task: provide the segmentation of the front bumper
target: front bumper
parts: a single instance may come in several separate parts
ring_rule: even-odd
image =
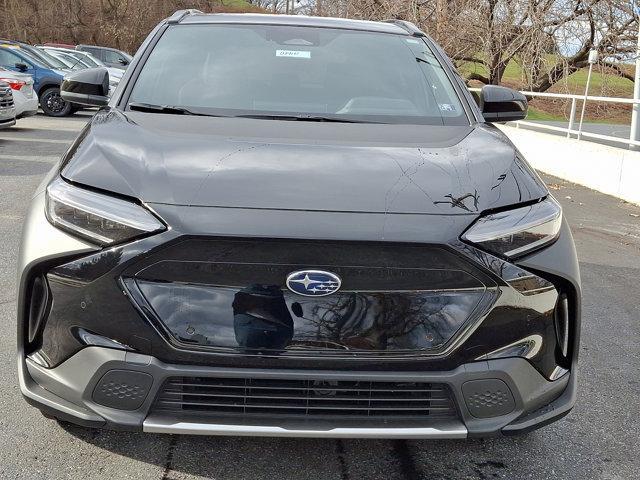
[[[153,324],[133,309],[126,292],[120,285],[110,263],[87,263],[107,269],[88,282],[70,282],[69,293],[96,287],[95,293],[112,291],[112,297],[80,296],[58,297],[58,307],[66,301],[70,305],[53,325],[57,325],[60,335],[49,335],[49,354],[57,353],[60,360],[45,367],[33,361],[33,354],[43,350],[36,343],[29,345],[28,297],[34,278],[62,265],[81,264],[83,259],[93,258],[97,249],[51,226],[44,217],[44,180],[35,197],[24,229],[19,266],[20,296],[18,318],[19,376],[22,393],[31,404],[59,418],[88,426],[173,433],[274,436],[427,438],[456,438],[516,433],[540,427],[567,414],[575,403],[577,355],[580,323],[579,276],[571,235],[565,223],[561,236],[555,244],[522,260],[518,265],[552,280],[558,291],[532,292],[530,296],[519,295],[515,288],[529,288],[528,284],[501,284],[500,315],[483,317],[453,339],[451,352],[432,357],[420,356],[333,358],[329,355],[247,355],[240,352],[211,352],[185,348],[170,343],[171,338],[154,329]],[[330,382],[351,381],[425,382],[443,384],[451,393],[456,415],[402,423],[395,420],[374,424],[346,419],[331,423],[323,420],[277,417],[184,416],[158,411],[154,403],[167,378],[179,376],[253,378],[312,379],[320,377]],[[570,355],[559,368],[551,301],[558,293],[567,292],[572,298]],[[141,404],[107,405],[94,395],[97,386],[110,370],[144,380],[119,381],[131,387],[133,383]],[[70,332],[84,321],[88,330],[132,347],[137,352],[83,345]],[[118,256],[118,262],[128,262],[149,251],[170,245],[161,237],[180,234],[175,230],[130,244]],[[511,350],[506,358],[488,358],[500,347],[509,346],[526,335],[543,339],[543,348],[523,359]],[[474,412],[468,396],[471,385],[479,396],[488,395],[483,405],[499,405],[491,412]],[[103,250],[106,260],[120,249]],[[84,309],[99,297],[95,310]],[[112,290],[98,288],[100,282],[107,282]],[[495,266],[495,262],[487,262],[487,268]]]
[[[13,116],[9,118],[0,118],[0,129],[3,129],[8,128],[16,124],[15,117],[13,117]]]
[[[54,369],[43,368],[30,358],[19,358],[19,375],[21,391],[29,403],[61,419],[87,426],[161,433],[188,434],[351,438],[458,438],[511,434],[536,428],[567,414],[575,403],[575,371],[555,381],[547,381],[526,360],[517,358],[493,360],[462,365],[454,370],[441,372],[351,372],[261,369],[239,369],[165,364],[154,357],[100,347],[87,347]],[[447,385],[453,396],[458,415],[445,418],[431,418],[405,423],[391,419],[375,422],[344,419],[336,421],[306,417],[289,417],[274,415],[251,417],[220,415],[179,416],[154,409],[156,399],[166,379],[176,377],[208,377],[279,378],[293,380],[321,378],[325,380],[335,380],[428,382]],[[121,399],[107,399],[98,392],[117,374],[121,383],[135,389],[134,409],[129,396],[123,395]],[[478,409],[474,397],[479,389],[486,395],[488,407]],[[501,384],[501,392],[489,391]],[[119,400],[123,408],[114,408]]]
[[[14,97],[16,113],[16,117],[17,119],[29,117],[37,114],[39,103],[38,98],[35,91],[30,98],[21,92],[14,92]]]

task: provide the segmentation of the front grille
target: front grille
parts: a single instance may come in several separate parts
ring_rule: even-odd
[[[274,240],[186,239],[144,258],[124,272],[122,279],[135,306],[164,332],[175,345],[183,349],[206,349],[250,355],[265,354],[273,355],[355,357],[438,355],[445,351],[458,333],[486,313],[500,293],[495,283],[464,258],[443,246],[344,242],[326,242]],[[302,270],[325,270],[343,279],[340,290],[331,295],[310,297],[291,291],[286,284],[289,274]],[[74,268],[66,271],[56,270],[57,276],[75,275]]]
[[[154,409],[158,413],[185,413],[218,415],[225,414],[260,414],[269,416],[280,415],[299,417],[322,416],[326,417],[383,419],[403,417],[426,420],[430,418],[449,418],[458,416],[449,389],[445,384],[393,381],[351,381],[324,379],[302,379],[213,378],[201,377],[174,377],[167,380],[157,396]]]
[[[12,93],[10,88],[6,87],[0,87],[0,109],[6,109],[14,107],[14,102]]]

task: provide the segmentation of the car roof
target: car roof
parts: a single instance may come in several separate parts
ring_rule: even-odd
[[[37,47],[41,49],[56,51],[66,53],[75,52],[84,53],[86,52],[79,51],[72,49],[60,47],[54,47],[46,45],[42,45]]]
[[[261,25],[274,25],[329,28],[333,28],[407,35],[412,33],[407,27],[395,22],[380,22],[328,17],[316,17],[296,15],[243,14],[204,14],[200,12],[187,14],[181,17],[177,23],[184,24],[238,24]]]
[[[120,49],[109,47],[102,46],[96,45],[84,44],[80,44],[76,46],[76,50],[79,47],[86,48],[84,47],[91,48],[104,50],[121,51]]]
[[[8,49],[13,51],[15,52],[19,52],[29,57],[33,57],[28,48],[24,48],[29,46],[15,43],[6,43],[0,42],[0,48]]]
[[[42,60],[34,55],[28,50],[21,45],[1,43],[0,41],[0,49],[7,49],[15,52],[18,56],[25,57],[28,61],[33,63],[40,68],[50,69],[54,69],[55,67],[44,64]]]
[[[22,48],[21,46],[16,44],[12,44],[0,43],[0,48],[3,49],[10,50],[14,52],[20,56],[26,56],[31,59],[33,58],[26,49]]]

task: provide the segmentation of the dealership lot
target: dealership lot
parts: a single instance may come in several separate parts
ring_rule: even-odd
[[[636,454],[640,404],[640,357],[637,343],[640,332],[640,286],[640,208],[552,178],[546,178],[555,196],[559,199],[572,226],[581,262],[584,294],[583,333],[581,352],[579,401],[572,415],[542,430],[521,437],[463,441],[431,441],[309,440],[250,438],[184,437],[86,430],[70,426],[63,429],[43,417],[20,398],[15,369],[15,268],[22,220],[31,194],[41,179],[61,155],[90,116],[85,112],[60,120],[39,116],[19,121],[18,126],[0,133],[0,268],[0,418],[0,478],[99,478],[172,479],[195,478],[236,479],[476,479],[505,478],[604,479],[608,480],[640,478],[640,460]]]

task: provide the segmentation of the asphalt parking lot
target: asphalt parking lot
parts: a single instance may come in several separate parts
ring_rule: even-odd
[[[20,121],[16,127],[0,132],[0,386],[0,479],[197,479],[340,479],[345,480],[368,479],[593,479],[616,480],[640,479],[638,432],[640,428],[640,285],[640,208],[554,178],[545,177],[555,196],[559,199],[572,226],[581,262],[584,295],[583,332],[580,365],[580,387],[578,404],[573,413],[558,423],[524,436],[483,440],[449,441],[326,440],[172,436],[87,430],[69,426],[62,428],[53,421],[47,420],[22,400],[17,383],[15,360],[16,261],[22,221],[31,195],[45,173],[50,169],[91,115],[82,112],[68,119],[51,119],[41,115]]]

